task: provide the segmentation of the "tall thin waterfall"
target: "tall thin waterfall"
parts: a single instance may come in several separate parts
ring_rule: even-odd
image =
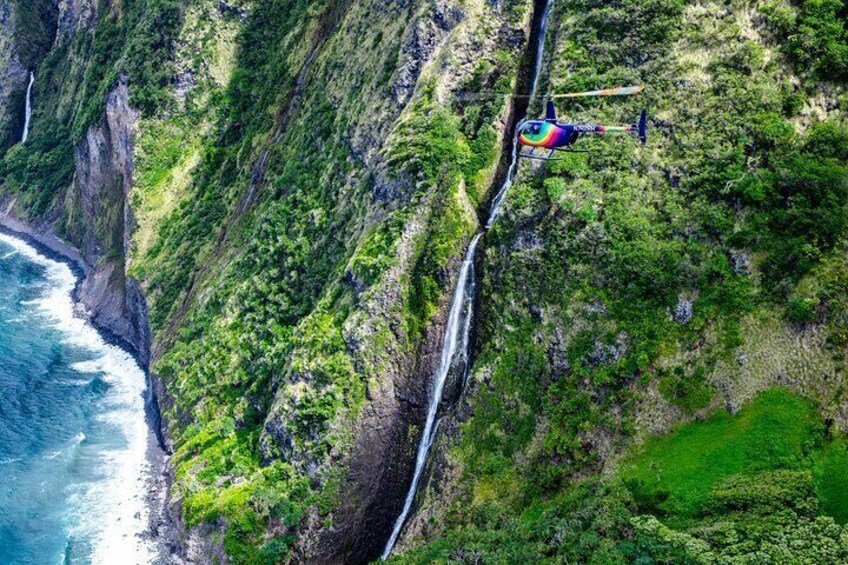
[[[382,559],[388,559],[411,511],[432,444],[435,438],[439,423],[437,416],[445,384],[457,354],[468,360],[468,345],[476,283],[474,268],[474,259],[478,243],[495,222],[508,190],[512,185],[517,171],[519,148],[517,134],[520,122],[513,137],[511,159],[506,178],[493,200],[488,221],[484,229],[477,233],[472,240],[465,255],[452,301],[443,343],[440,361],[417,454],[414,474],[402,511],[395,522],[393,530],[382,554]],[[544,52],[544,47],[550,15],[554,0],[546,0],[540,23],[531,82],[531,97],[536,94]],[[467,361],[464,365],[467,371]]]
[[[494,224],[499,214],[508,190],[513,184],[519,160],[518,156],[520,149],[518,138],[521,122],[516,125],[513,139],[511,160],[507,175],[500,189],[493,199],[489,217],[485,228],[487,232]],[[531,98],[536,95],[544,54],[545,41],[554,0],[548,0],[543,12],[537,40],[536,57],[532,79]]]
[[[467,338],[470,327],[470,308],[474,295],[474,279],[472,275],[474,255],[477,245],[483,234],[479,232],[473,239],[465,256],[452,302],[442,349],[440,363],[431,400],[429,406],[425,425],[417,453],[415,472],[412,483],[408,492],[403,510],[397,519],[392,533],[381,558],[386,559],[390,554],[412,507],[419,483],[435,433],[437,413],[446,380],[451,368],[454,356],[457,352],[457,345],[461,343],[467,349]]]
[[[29,135],[29,130],[32,112],[32,102],[31,97],[33,84],[35,79],[34,72],[30,72],[30,77],[26,95],[25,112],[25,118],[24,127],[21,140],[22,144],[26,143]]]

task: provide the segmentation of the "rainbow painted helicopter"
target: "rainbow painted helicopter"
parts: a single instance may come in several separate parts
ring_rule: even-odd
[[[622,126],[609,126],[586,124],[571,124],[558,122],[552,98],[569,98],[607,96],[625,96],[638,94],[645,88],[641,86],[631,86],[584,92],[548,96],[545,118],[525,121],[518,125],[518,142],[524,147],[529,147],[529,151],[521,150],[519,157],[549,161],[560,160],[553,155],[558,151],[579,152],[589,152],[585,150],[574,149],[573,145],[581,136],[589,134],[622,133],[635,133],[642,144],[647,142],[647,110],[642,111],[637,124]],[[537,154],[538,149],[547,150],[547,154]]]

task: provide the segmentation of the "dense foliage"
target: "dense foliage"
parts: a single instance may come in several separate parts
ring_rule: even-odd
[[[56,34],[55,23],[59,7],[53,2],[42,0],[25,1],[21,0],[13,0],[15,20],[11,22],[16,42],[18,55],[22,64],[28,68],[33,68],[50,51]]]
[[[539,464],[525,484],[512,476],[513,491],[508,499],[511,512],[504,512],[503,492],[491,492],[492,483],[476,483],[473,506],[464,514],[465,527],[452,529],[436,542],[392,560],[399,563],[549,563],[570,562],[599,564],[638,563],[747,563],[759,559],[771,562],[808,559],[812,562],[840,562],[848,556],[848,527],[820,514],[834,511],[843,517],[837,506],[821,507],[822,501],[832,500],[835,493],[844,505],[848,493],[842,484],[836,493],[828,491],[825,477],[836,478],[844,474],[843,459],[839,463],[828,461],[835,454],[844,459],[848,453],[842,440],[824,442],[817,416],[809,402],[776,389],[765,393],[734,417],[719,413],[704,422],[686,425],[671,437],[654,439],[626,463],[619,479],[576,481],[561,492],[540,497],[537,487]],[[507,482],[502,473],[499,486]]]
[[[846,560],[848,491],[841,371],[848,337],[848,267],[844,261],[848,192],[848,126],[845,121],[848,38],[843,0],[689,2],[682,0],[556,0],[540,89],[553,93],[640,82],[649,88],[640,100],[586,100],[560,109],[564,117],[600,123],[628,123],[647,105],[652,127],[646,148],[626,139],[580,140],[590,151],[540,168],[524,164],[497,224],[483,243],[476,358],[458,436],[442,440],[458,484],[438,519],[400,562],[738,563],[803,559],[815,562]],[[439,3],[281,0],[126,0],[105,4],[92,29],[54,38],[55,2],[38,1],[16,21],[24,63],[37,68],[36,108],[30,140],[7,151],[0,160],[3,194],[16,196],[19,212],[39,217],[54,214],[74,174],[74,144],[102,119],[107,94],[125,80],[140,116],[131,202],[136,222],[127,269],[144,286],[158,355],[153,370],[168,390],[162,404],[174,447],[175,489],[188,527],[220,527],[220,542],[236,564],[285,561],[306,520],[332,522],[357,417],[393,363],[413,366],[451,287],[459,258],[483,215],[500,153],[505,96],[520,84],[529,1],[457,2],[468,26],[442,40],[463,46],[416,69],[452,13]],[[466,56],[483,45],[489,56],[471,60]]]
[[[108,93],[123,79],[131,85],[132,104],[147,114],[168,110],[170,96],[168,88],[174,72],[172,64],[173,49],[172,42],[181,21],[180,2],[172,0],[132,0],[107,8],[92,30],[70,35],[57,35],[56,24],[57,8],[54,2],[35,2],[16,11],[15,33],[20,39],[21,57],[37,76],[37,83],[34,93],[36,99],[29,141],[6,152],[0,162],[0,172],[6,192],[20,196],[20,211],[36,217],[49,211],[71,181],[74,168],[74,146],[91,126],[102,122]]]
[[[795,7],[776,2],[767,4],[762,10],[768,19],[769,24],[780,40],[786,53],[795,61],[800,69],[814,72],[824,80],[848,80],[848,31],[845,24],[848,14],[848,5],[842,0],[802,0]]]
[[[616,84],[647,84],[642,101],[587,101],[559,109],[569,117],[595,123],[627,123],[644,104],[654,116],[646,149],[625,140],[581,140],[590,155],[571,155],[543,170],[527,167],[508,197],[506,211],[487,240],[479,353],[469,416],[458,439],[447,445],[449,460],[461,470],[457,497],[446,501],[431,491],[426,504],[453,504],[439,513],[444,523],[430,523],[419,548],[395,559],[400,562],[746,563],[753,559],[840,562],[848,547],[842,510],[848,493],[839,486],[846,449],[842,439],[831,439],[821,414],[835,415],[845,390],[840,376],[830,379],[831,362],[841,368],[842,356],[833,346],[846,343],[840,295],[845,286],[844,241],[848,179],[844,89],[837,87],[819,112],[820,79],[841,81],[839,61],[846,44],[844,10],[840,1],[787,4],[688,3],[669,0],[607,4],[570,0],[556,3],[549,47],[547,90],[565,92]],[[801,346],[819,351],[797,363],[791,376],[748,366],[747,350],[778,358],[793,353],[769,349],[770,332],[802,332],[819,326],[829,342]],[[787,381],[810,401],[779,390],[764,394],[732,416],[755,388]],[[781,49],[760,37],[792,37]],[[705,422],[672,428],[671,424],[709,416]],[[650,432],[670,433],[636,448]],[[784,74],[793,66],[802,78],[793,84]],[[605,479],[584,479],[603,469]],[[776,18],[792,18],[782,29]]]
[[[346,36],[325,36],[341,9],[337,4],[269,0],[255,3],[236,42],[232,79],[225,89],[211,88],[212,113],[195,114],[193,100],[204,98],[197,87],[187,99],[185,117],[156,120],[141,138],[138,202],[142,209],[163,207],[163,182],[176,182],[188,164],[177,149],[187,143],[201,145],[190,184],[170,193],[179,198],[138,245],[132,272],[147,284],[152,328],[170,347],[153,368],[169,387],[174,401],[166,410],[176,448],[177,493],[184,498],[185,519],[192,526],[222,518],[228,526],[223,544],[238,563],[252,563],[284,556],[310,507],[324,514],[336,507],[342,464],[369,379],[382,378],[383,350],[358,352],[351,320],[360,319],[372,293],[381,292],[388,272],[397,267],[396,244],[414,213],[423,228],[413,236],[409,272],[402,272],[398,319],[366,321],[378,348],[395,347],[401,356],[415,350],[451,282],[447,275],[476,224],[466,187],[484,190],[484,172],[494,164],[497,140],[491,125],[498,110],[463,120],[435,102],[433,88],[424,88],[400,116],[385,109],[399,39],[374,29],[372,17],[396,19],[399,7],[364,3],[343,24],[360,25],[374,38],[361,41],[358,53],[368,64],[351,60]],[[386,136],[383,179],[366,169],[355,144],[356,132],[378,128]],[[506,82],[515,71],[514,59],[503,54],[481,72]],[[389,184],[401,193],[380,202],[378,183]],[[469,143],[481,151],[473,163]],[[356,75],[357,87],[341,87]],[[215,119],[205,134],[201,128],[208,119]],[[341,85],[328,92],[326,83]]]

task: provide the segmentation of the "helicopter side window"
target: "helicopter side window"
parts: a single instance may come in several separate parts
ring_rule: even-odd
[[[531,135],[537,135],[541,132],[541,128],[540,124],[536,123],[531,123],[533,124],[530,124],[526,127],[525,131]]]

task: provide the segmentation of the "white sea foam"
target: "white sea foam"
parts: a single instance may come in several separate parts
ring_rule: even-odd
[[[95,361],[85,361],[72,364],[70,368],[77,372],[84,373],[97,373],[101,372],[101,366],[98,361],[94,360]]]
[[[63,379],[59,379],[55,383],[65,386],[69,386],[80,387],[87,386],[94,381],[88,380],[79,380]]]
[[[144,412],[145,375],[130,354],[119,348],[105,342],[89,322],[76,315],[71,295],[76,282],[74,274],[67,265],[48,259],[21,240],[0,233],[0,240],[27,259],[44,267],[50,284],[41,298],[27,303],[37,313],[49,320],[62,335],[64,342],[90,351],[95,359],[75,364],[74,370],[85,373],[102,373],[104,379],[110,386],[102,402],[102,420],[110,423],[122,437],[122,447],[97,452],[98,472],[102,479],[84,485],[80,492],[72,494],[76,515],[70,521],[68,534],[72,539],[92,539],[92,563],[120,564],[151,563],[155,556],[154,546],[140,535],[147,530],[149,515],[145,494],[152,480],[152,470],[146,456],[149,431]],[[86,438],[81,432],[73,438],[74,448],[83,443]]]

